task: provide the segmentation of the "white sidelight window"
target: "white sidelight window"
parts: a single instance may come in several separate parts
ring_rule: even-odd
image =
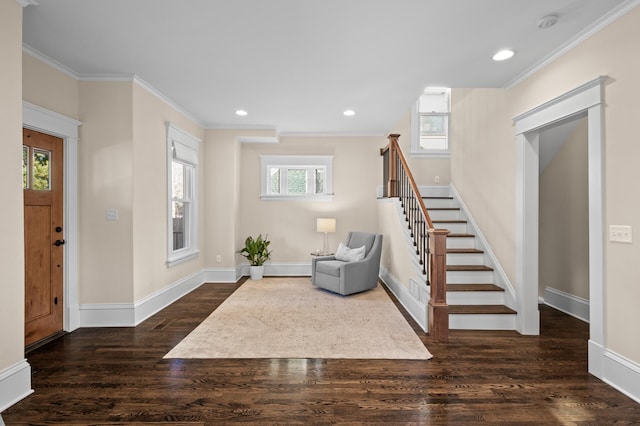
[[[412,127],[411,152],[412,156],[437,157],[450,157],[449,125],[450,107],[450,88],[427,88],[421,96],[412,110]]]
[[[307,199],[312,200],[333,200],[332,173],[333,156],[282,156],[262,155],[261,160],[261,198],[275,200]]]
[[[167,263],[169,267],[198,256],[199,252],[198,248],[197,183],[197,171],[200,140],[192,136],[169,123],[167,134],[167,164],[168,186],[168,256]]]

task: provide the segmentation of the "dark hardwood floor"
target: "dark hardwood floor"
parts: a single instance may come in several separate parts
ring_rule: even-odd
[[[428,361],[311,359],[260,359],[162,360],[163,356],[205,318],[237,288],[239,284],[206,284],[135,328],[81,328],[28,354],[33,371],[32,385],[36,392],[1,414],[6,424],[219,424],[239,423],[256,424],[508,424],[548,424],[569,425],[640,424],[640,405],[587,373],[587,351],[588,325],[545,306],[541,307],[541,336],[522,336],[514,332],[452,331],[449,344],[434,342],[403,312],[434,357]]]

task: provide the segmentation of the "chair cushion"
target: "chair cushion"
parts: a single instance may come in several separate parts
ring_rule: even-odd
[[[338,248],[335,254],[335,258],[342,261],[346,262],[350,262],[359,261],[365,258],[365,247],[364,245],[360,247],[356,248],[350,248],[346,246],[342,243],[340,243]]]
[[[322,273],[338,277],[340,276],[340,267],[344,262],[337,260],[329,260],[325,261],[316,261],[316,273]]]

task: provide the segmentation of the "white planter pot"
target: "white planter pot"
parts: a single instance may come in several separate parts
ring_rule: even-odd
[[[264,270],[264,266],[262,265],[260,266],[250,266],[250,276],[251,280],[260,280],[263,278]]]

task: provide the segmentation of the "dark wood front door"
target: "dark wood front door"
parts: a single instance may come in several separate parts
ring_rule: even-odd
[[[25,347],[62,331],[63,327],[63,256],[64,252],[63,213],[63,139],[27,129],[23,129],[23,165],[25,280]]]

